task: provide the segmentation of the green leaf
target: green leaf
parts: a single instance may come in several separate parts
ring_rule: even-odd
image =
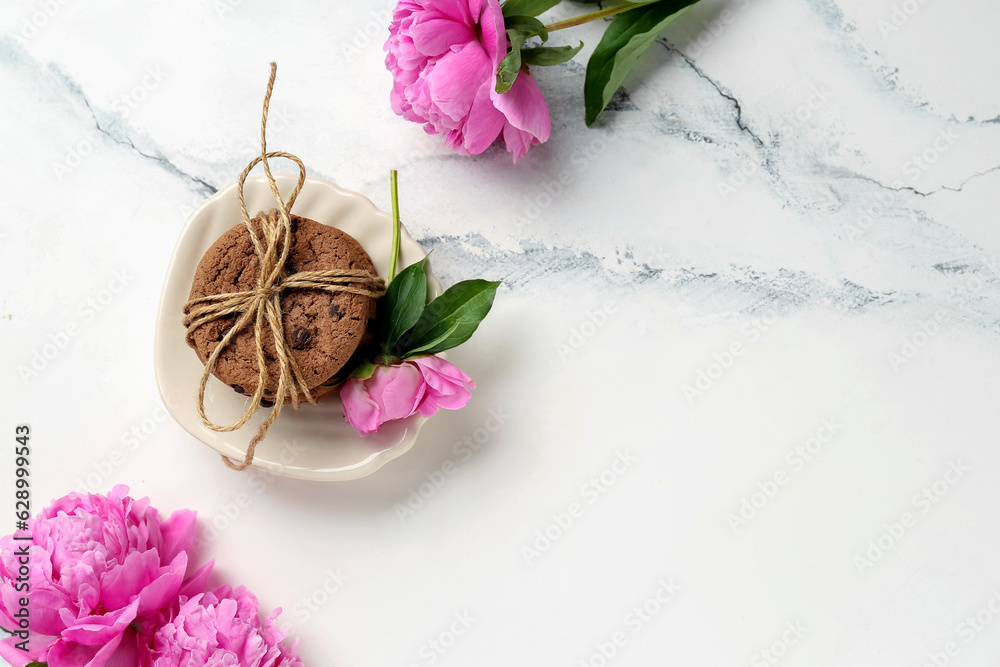
[[[417,323],[425,307],[427,299],[427,280],[425,268],[427,257],[401,271],[389,285],[385,297],[382,327],[383,335],[383,353],[389,353],[403,334]]]
[[[492,307],[497,288],[502,283],[477,279],[464,281],[457,283],[428,305],[414,327],[407,344],[407,352],[418,350],[425,354],[434,354],[457,346],[469,339]]]
[[[47,667],[46,663],[37,662],[33,661],[26,664],[25,667]]]
[[[523,63],[531,65],[544,66],[551,66],[560,64],[571,60],[584,46],[583,42],[580,42],[579,46],[537,47],[521,49],[521,59]]]
[[[362,379],[366,379],[371,377],[376,369],[376,364],[368,363],[364,363],[359,365],[351,372],[350,377]]]
[[[509,0],[502,6],[503,16],[509,16],[523,15],[526,16],[536,16],[546,11],[559,3],[560,0]]]
[[[523,32],[528,36],[524,39],[534,36],[539,36],[543,42],[548,41],[548,31],[544,24],[539,20],[531,16],[520,15],[505,17],[505,29],[508,31],[516,31]]]
[[[406,353],[406,357],[409,358],[417,355],[430,354],[428,351],[443,342],[453,334],[458,328],[460,323],[456,322],[452,327],[435,339],[430,342],[419,347],[411,350]]]
[[[645,51],[653,44],[664,27],[682,10],[695,3],[698,0],[665,0],[657,3],[639,7],[619,14],[605,32],[588,63],[585,84],[586,125],[590,126],[595,122],[634,65]]]
[[[511,43],[512,49],[498,65],[496,84],[495,89],[497,93],[503,94],[510,90],[520,71],[521,67],[521,47],[527,38],[524,32],[513,30],[508,30],[507,33]]]
[[[521,49],[526,40],[533,36],[539,36],[544,43],[548,38],[548,32],[543,23],[532,17],[528,16],[517,15],[506,18],[505,23],[507,36],[510,41],[510,50],[503,60],[499,63],[497,70],[496,92],[502,94],[508,91],[513,85],[521,69]]]

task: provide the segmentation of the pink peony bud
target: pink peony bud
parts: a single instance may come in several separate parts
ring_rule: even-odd
[[[467,403],[476,384],[469,377],[454,365],[436,356],[430,355],[398,362],[391,365],[377,365],[369,378],[350,378],[341,389],[341,395],[345,419],[362,433],[374,433],[386,421],[405,418],[417,413],[429,418],[440,408],[459,409]]]

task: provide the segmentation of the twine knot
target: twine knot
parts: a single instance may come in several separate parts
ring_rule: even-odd
[[[253,291],[259,301],[264,301],[281,293],[281,285],[278,286],[272,286],[259,288]]]
[[[270,76],[264,100],[261,128],[261,154],[249,163],[240,175],[237,185],[237,193],[243,219],[259,263],[257,286],[247,291],[211,295],[190,300],[184,307],[187,340],[191,344],[194,331],[203,325],[233,314],[237,319],[208,357],[197,391],[196,406],[203,425],[216,432],[238,431],[256,412],[264,393],[267,376],[264,342],[265,326],[273,335],[279,372],[277,387],[271,411],[249,444],[243,462],[235,463],[223,454],[223,460],[228,467],[242,471],[251,465],[256,447],[279,416],[286,397],[296,409],[300,401],[315,402],[284,335],[280,300],[283,292],[290,289],[309,289],[365,295],[375,299],[385,294],[385,280],[367,271],[355,269],[338,269],[287,274],[285,269],[292,242],[290,211],[305,182],[305,166],[297,156],[283,152],[268,152],[266,148],[266,125],[270,98],[276,76],[276,64],[272,62]],[[221,353],[239,333],[252,324],[259,381],[249,406],[237,421],[229,425],[217,425],[206,416],[204,403],[206,386]],[[278,208],[259,213],[252,221],[246,206],[243,190],[246,178],[258,163],[262,164]],[[285,157],[295,162],[299,168],[298,183],[286,203],[281,196],[269,167],[268,158]]]

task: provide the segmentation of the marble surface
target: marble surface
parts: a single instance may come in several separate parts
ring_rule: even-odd
[[[999,4],[985,0],[704,0],[664,32],[595,129],[582,124],[583,59],[536,74],[554,116],[552,139],[514,166],[503,149],[463,158],[391,113],[381,49],[391,3],[245,0],[27,1],[0,5],[0,188],[4,202],[0,345],[3,349],[2,431],[11,442],[18,422],[33,428],[35,505],[67,492],[124,483],[165,511],[189,506],[200,514],[204,554],[217,559],[216,581],[251,586],[267,611],[278,606],[308,665],[713,665],[786,666],[993,665],[1000,656],[1000,532],[993,514],[1000,501],[1000,226],[1000,87],[997,80]],[[269,135],[271,146],[299,154],[311,172],[388,206],[388,170],[399,168],[405,225],[433,253],[434,270],[446,285],[473,276],[505,281],[488,322],[452,358],[480,384],[466,410],[435,416],[414,449],[365,480],[324,484],[233,472],[167,417],[156,391],[151,358],[154,313],[170,253],[186,217],[207,195],[235,179],[253,153],[268,61],[280,63]],[[0,496],[12,499],[12,452],[0,458]],[[600,29],[590,25],[557,40],[583,39],[589,55]],[[567,18],[579,9],[565,2],[550,15]]]

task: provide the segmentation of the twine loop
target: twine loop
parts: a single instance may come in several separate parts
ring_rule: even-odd
[[[256,412],[263,397],[268,377],[264,344],[265,330],[270,330],[275,342],[278,379],[273,406],[249,444],[243,461],[237,464],[223,454],[224,464],[240,472],[252,464],[256,447],[279,417],[286,397],[296,409],[300,401],[315,402],[284,334],[280,296],[289,289],[310,289],[336,293],[349,293],[377,298],[385,294],[385,281],[365,270],[341,269],[287,273],[285,268],[292,243],[291,218],[290,211],[304,184],[306,173],[304,164],[297,156],[284,152],[268,152],[266,146],[266,125],[270,98],[276,76],[276,64],[272,61],[270,76],[264,100],[261,127],[261,154],[253,159],[241,173],[237,185],[237,194],[243,220],[259,263],[259,269],[256,288],[246,291],[211,295],[190,300],[184,307],[187,341],[193,344],[193,332],[203,325],[228,316],[236,316],[236,320],[208,357],[197,389],[196,406],[203,425],[216,432],[230,432],[240,429]],[[212,422],[205,413],[205,389],[222,351],[248,326],[253,326],[258,377],[256,391],[242,416],[232,424],[222,425]],[[262,164],[278,208],[259,213],[252,221],[245,204],[244,184],[251,171],[258,163]],[[299,166],[298,181],[287,202],[283,200],[269,166],[268,158],[285,157]]]

